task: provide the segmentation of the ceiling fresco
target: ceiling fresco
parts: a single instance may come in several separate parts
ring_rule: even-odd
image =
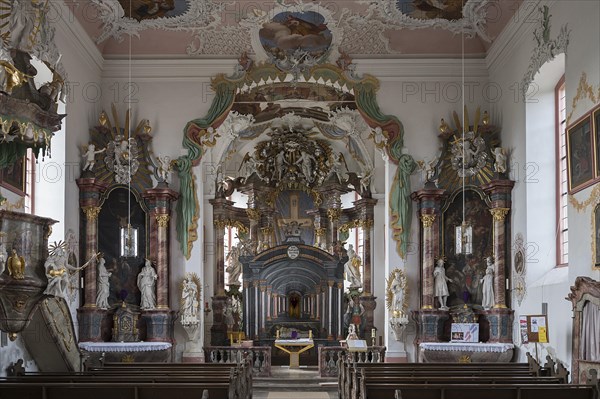
[[[342,0],[323,2],[303,0],[279,0],[270,2],[205,0],[90,0],[83,1],[65,0],[72,3],[77,17],[103,53],[116,56],[128,54],[128,46],[125,39],[131,35],[139,39],[133,42],[133,54],[177,54],[195,56],[211,55],[238,56],[245,51],[264,53],[259,59],[285,59],[298,47],[316,59],[322,58],[332,47],[353,55],[434,54],[456,54],[461,52],[461,37],[465,38],[465,53],[484,54],[498,34],[514,14],[522,0],[497,1],[493,0]],[[90,9],[81,3],[93,6],[96,16],[90,17]]]

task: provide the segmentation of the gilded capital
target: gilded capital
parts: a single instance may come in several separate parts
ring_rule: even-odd
[[[493,217],[494,221],[504,221],[506,216],[510,210],[510,208],[493,208],[495,209],[490,209],[490,211]]]
[[[102,208],[93,206],[86,206],[88,207],[83,207],[82,209],[85,214],[88,221],[93,221],[97,220],[99,214]]]
[[[422,220],[423,227],[428,228],[432,227],[433,224],[436,218],[436,215],[434,214],[423,214],[420,216],[421,222]]]
[[[336,221],[340,218],[342,211],[342,209],[340,208],[331,208],[327,210],[327,212],[328,218],[332,221]]]
[[[168,227],[169,219],[170,221],[170,216],[166,214],[159,214],[157,215],[156,216],[156,220],[159,228],[160,227]]]
[[[260,212],[258,209],[250,208],[249,208],[245,210],[247,214],[249,219],[255,221],[259,220],[260,218]]]

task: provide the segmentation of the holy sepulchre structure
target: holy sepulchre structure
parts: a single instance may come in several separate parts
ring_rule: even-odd
[[[600,133],[600,3],[592,1],[486,0],[440,1],[287,1],[260,2],[201,0],[0,0],[0,328],[0,376],[31,372],[73,372],[132,363],[249,364],[255,377],[273,377],[281,367],[316,369],[321,378],[342,376],[343,363],[536,363],[568,372],[573,383],[595,381],[600,360]]]

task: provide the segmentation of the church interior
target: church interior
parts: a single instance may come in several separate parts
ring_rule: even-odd
[[[334,387],[335,393],[313,398],[424,397],[421,388],[387,388],[388,380],[410,369],[424,373],[411,379],[440,385],[440,397],[453,397],[452,384],[473,366],[481,373],[535,372],[534,382],[512,373],[508,381],[522,397],[598,397],[600,363],[600,2],[536,0],[282,0],[261,2],[221,0],[0,0],[0,397],[37,397],[33,390],[43,386],[45,398],[104,395],[118,392],[117,373],[136,375],[135,398],[156,398],[191,388],[185,374],[194,373],[203,398],[251,398],[254,377],[255,398],[289,398],[261,392],[261,381],[291,378],[286,372],[310,371]],[[173,379],[146,391],[143,372],[164,377],[172,371]],[[49,386],[49,372],[57,386],[78,375],[79,390]],[[554,377],[557,391],[522,386],[544,382]],[[466,385],[459,397],[479,397]],[[500,383],[485,374],[480,384]],[[109,380],[112,388],[89,388]],[[488,386],[491,397],[507,398]]]

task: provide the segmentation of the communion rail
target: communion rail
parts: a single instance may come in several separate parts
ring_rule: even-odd
[[[386,346],[376,346],[368,347],[365,352],[349,352],[347,348],[338,346],[318,346],[318,358],[319,372],[321,377],[339,377],[339,368],[340,368],[344,359],[354,363],[383,363],[385,359]]]
[[[244,348],[240,347],[220,346],[210,346],[204,348],[206,362],[210,363],[233,364],[241,364],[245,358],[249,359],[251,363],[253,377],[271,377],[271,346],[260,346]]]

